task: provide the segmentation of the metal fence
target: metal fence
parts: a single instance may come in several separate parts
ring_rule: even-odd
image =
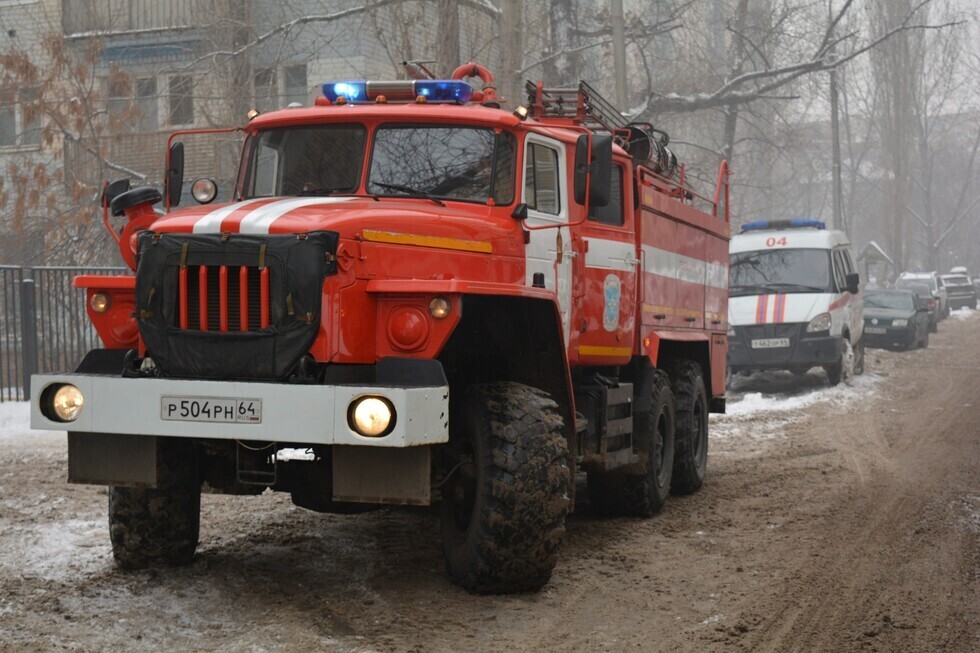
[[[72,279],[79,274],[115,275],[126,272],[126,268],[46,267],[25,268],[12,266],[0,266],[0,373],[0,402],[26,399],[30,391],[30,375],[36,373],[53,373],[73,370],[89,350],[100,346],[100,341],[86,314],[85,291],[72,287]]]

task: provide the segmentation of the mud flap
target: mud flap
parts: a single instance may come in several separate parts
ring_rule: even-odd
[[[424,446],[401,448],[366,446],[334,446],[333,451],[333,499],[337,501],[407,505],[429,505],[431,501],[430,492],[430,447]]]
[[[107,485],[127,487],[154,487],[157,482],[157,449],[155,436],[78,432],[68,431],[69,483]]]

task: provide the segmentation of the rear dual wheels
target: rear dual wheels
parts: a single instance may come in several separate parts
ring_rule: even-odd
[[[633,423],[634,446],[640,460],[635,466],[610,472],[589,472],[588,485],[591,506],[601,515],[647,517],[660,511],[669,496],[674,467],[676,420],[676,410],[673,392],[667,375],[662,370],[654,370],[649,409],[634,414]]]
[[[448,449],[449,469],[442,487],[441,516],[442,541],[447,570],[454,582],[476,593],[509,593],[537,591],[550,580],[565,531],[565,518],[569,509],[569,484],[568,449],[563,433],[563,421],[554,402],[543,392],[518,383],[494,383],[470,387],[460,405],[452,412],[451,441]]]

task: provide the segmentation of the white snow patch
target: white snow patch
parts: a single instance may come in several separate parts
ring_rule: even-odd
[[[723,614],[715,614],[701,621],[699,625],[706,625],[718,622],[726,618]]]
[[[739,440],[767,440],[783,435],[786,426],[803,418],[805,409],[817,404],[831,403],[844,407],[854,401],[864,399],[877,393],[881,377],[870,373],[855,377],[852,385],[841,384],[834,387],[825,386],[824,375],[820,371],[800,377],[781,372],[765,372],[738,379],[732,384],[725,414],[711,417],[711,438]]]
[[[38,576],[50,580],[56,580],[86,575],[102,571],[109,567],[111,554],[107,524],[104,519],[94,520],[69,519],[61,521],[41,522],[31,525],[29,529],[22,529],[17,525],[12,525],[5,537],[5,546],[20,552],[15,560],[8,558],[2,564],[12,577],[28,575]]]
[[[29,402],[23,401],[9,402],[0,403],[0,437],[22,435],[30,431],[30,407]]]
[[[956,310],[951,311],[949,317],[958,320],[963,321],[973,319],[977,315],[977,311],[968,307],[964,307]]]

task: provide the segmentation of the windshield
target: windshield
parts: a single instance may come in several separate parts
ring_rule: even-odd
[[[878,293],[873,292],[865,294],[864,303],[864,307],[873,307],[886,309],[909,310],[913,310],[913,295],[906,293]]]
[[[764,293],[781,293],[832,292],[830,260],[830,251],[823,249],[780,249],[737,253],[732,254],[730,258],[730,295],[734,297]]]
[[[244,198],[307,195],[322,195],[357,192],[367,131],[361,125],[343,125],[324,125],[270,129],[262,131],[253,136],[251,144],[249,174],[245,183]]]
[[[972,285],[968,277],[960,275],[943,275],[943,280],[946,285],[957,286],[965,286]]]
[[[381,196],[390,195],[421,196],[486,203],[491,197],[497,205],[512,203],[514,196],[514,182],[515,146],[513,137],[504,133],[498,134],[488,128],[400,125],[380,127],[375,134],[372,158],[367,187],[368,192]]]
[[[928,286],[931,291],[935,291],[937,287],[936,279],[931,276],[916,277],[910,276],[899,278],[898,286],[907,287],[914,283],[924,284]]]

